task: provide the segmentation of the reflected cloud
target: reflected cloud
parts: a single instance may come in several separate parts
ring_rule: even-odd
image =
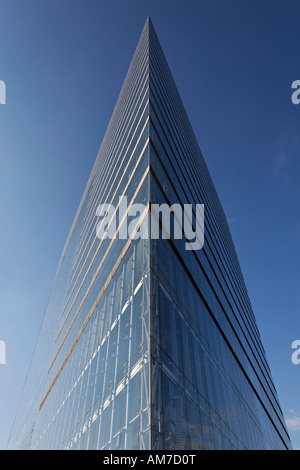
[[[300,431],[300,417],[298,413],[296,413],[296,411],[292,409],[290,409],[289,412],[292,416],[286,419],[286,423],[287,427],[290,431]]]

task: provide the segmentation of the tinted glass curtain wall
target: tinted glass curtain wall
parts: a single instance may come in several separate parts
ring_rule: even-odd
[[[152,24],[148,17],[61,257],[36,347],[7,448],[44,449],[289,449],[291,444],[225,216]],[[150,238],[150,218],[152,204],[189,204],[193,206],[192,220],[196,221],[195,204],[205,204],[205,242],[202,250],[186,250],[184,237],[163,239],[164,221],[160,214],[160,238]],[[121,236],[134,203],[144,207],[129,230],[144,235],[135,237]],[[101,203],[115,207],[115,217],[108,222],[96,212]],[[115,230],[116,237],[98,238],[101,223]],[[125,211],[125,217],[116,217],[121,205]],[[122,206],[125,195],[127,199],[126,209]]]

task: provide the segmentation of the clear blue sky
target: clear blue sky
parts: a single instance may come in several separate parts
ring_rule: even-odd
[[[291,342],[300,338],[300,252],[300,107],[291,103],[291,82],[300,79],[300,2],[293,0],[102,0],[0,0],[0,80],[6,81],[7,103],[0,106],[0,338],[7,343],[7,365],[0,365],[0,448],[5,448],[62,250],[147,15],[150,14],[226,213],[283,410],[289,425],[294,448],[300,448],[300,367],[291,363]]]

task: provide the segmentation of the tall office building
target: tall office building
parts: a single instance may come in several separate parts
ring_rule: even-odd
[[[35,351],[9,441],[9,448],[53,449],[287,449],[291,446],[265,354],[224,213],[149,17],[145,25],[122,89],[62,254]],[[169,206],[176,204],[193,208],[189,215],[195,230],[197,223],[196,204],[203,204],[205,241],[202,249],[193,249],[184,237],[172,232],[169,240],[167,222],[159,211],[159,239],[150,237],[150,217],[154,204]],[[169,221],[171,228],[179,213],[171,210]],[[105,227],[107,237],[99,236]]]

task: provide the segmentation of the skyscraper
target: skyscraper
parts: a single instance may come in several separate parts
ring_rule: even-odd
[[[225,216],[152,24],[148,17],[61,257],[36,347],[9,441],[9,448],[48,449],[287,449],[291,447],[280,406]],[[182,237],[163,237],[168,231],[162,214],[158,213],[160,238],[151,238],[150,219],[155,204],[191,206],[190,218],[195,229],[197,204],[203,204],[205,240],[203,249],[188,249],[185,230]],[[176,213],[170,210],[170,222],[175,223]],[[107,217],[113,207],[113,217]]]

